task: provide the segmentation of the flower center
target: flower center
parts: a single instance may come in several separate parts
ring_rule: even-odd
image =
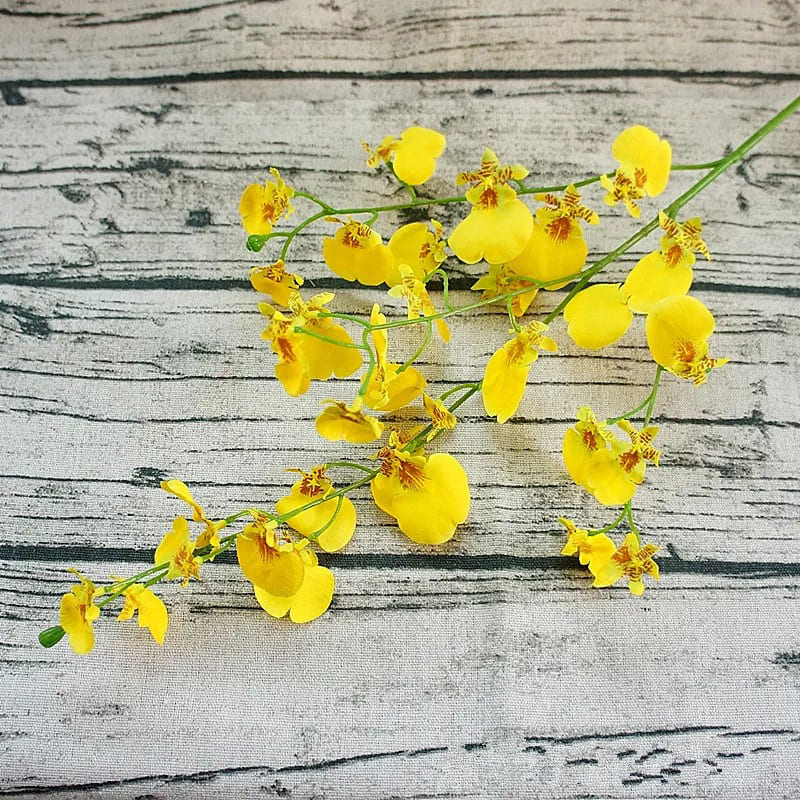
[[[545,228],[546,231],[552,240],[559,243],[565,242],[569,237],[572,230],[572,221],[567,217],[557,217],[548,223]]]
[[[494,187],[488,186],[482,192],[480,196],[478,205],[485,210],[492,210],[498,207],[499,203],[498,193]]]

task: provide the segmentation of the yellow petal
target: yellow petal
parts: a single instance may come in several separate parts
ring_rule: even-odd
[[[633,318],[633,314],[625,303],[620,288],[620,284],[596,284],[580,292],[572,298],[564,310],[564,318],[568,323],[568,334],[578,346],[588,349],[600,349],[618,340],[627,330]]]
[[[539,209],[528,244],[517,256],[508,263],[508,267],[514,274],[546,282],[573,275],[581,270],[587,260],[588,247],[582,235],[580,224],[571,220],[573,233],[563,240],[557,240],[547,233],[546,226],[541,220],[546,209]],[[550,291],[563,287],[566,282],[552,284],[542,287]]]
[[[363,363],[361,352],[356,348],[345,346],[353,343],[352,339],[345,329],[336,323],[325,326],[311,326],[311,329],[317,331],[328,338],[342,342],[344,346],[322,340],[309,335],[303,335],[301,342],[302,354],[307,364],[310,380],[328,380],[333,373],[339,378],[347,377],[357,371]]]
[[[92,626],[84,617],[79,606],[78,600],[74,594],[69,593],[62,596],[60,608],[60,624],[69,637],[70,646],[76,654],[86,654],[92,650],[94,643],[94,636]]]
[[[628,307],[636,313],[649,313],[658,302],[668,297],[685,295],[691,286],[693,275],[692,267],[680,265],[671,267],[666,264],[661,252],[655,251],[643,257],[630,272],[622,288],[624,294],[628,296]]]
[[[245,231],[250,235],[257,234],[261,235],[270,233],[272,229],[272,221],[262,213],[262,207],[265,201],[265,192],[264,187],[258,184],[250,184],[244,191],[240,199],[239,209]]]
[[[436,164],[435,160],[445,150],[446,142],[445,136],[436,131],[426,128],[415,126],[407,129],[401,134],[400,140],[395,150],[392,164],[396,175],[402,181],[413,186],[420,185],[429,179],[434,173]]]
[[[156,550],[154,556],[154,564],[160,564],[165,563],[172,560],[182,546],[187,546],[191,543],[188,522],[185,518],[179,516],[174,519],[172,530],[166,533]]]
[[[677,349],[682,342],[696,343],[698,352],[701,345],[707,348],[706,340],[714,330],[714,318],[710,311],[698,300],[690,296],[678,296],[664,299],[655,305],[646,320],[646,334],[651,353],[655,361],[666,368],[672,367]]]
[[[146,587],[140,587],[136,592],[136,603],[139,611],[138,620],[139,626],[148,628],[152,636],[159,644],[163,644],[164,637],[168,626],[168,612],[164,603],[153,591]]]
[[[512,357],[518,343],[513,339],[494,353],[487,364],[482,383],[482,393],[485,410],[489,416],[495,416],[501,425],[515,414],[524,392],[531,366],[537,354],[534,350],[530,359],[517,359]]]
[[[609,560],[600,565],[595,575],[593,586],[597,588],[604,588],[612,585],[623,576],[624,570],[620,564],[613,560]]]
[[[588,473],[593,463],[593,457],[595,452],[587,448],[580,433],[573,428],[566,431],[562,445],[562,452],[564,463],[573,481],[579,485],[587,487]]]
[[[484,259],[491,264],[505,263],[512,260],[522,251],[529,241],[533,228],[533,218],[529,209],[525,203],[518,199],[512,189],[507,186],[501,186],[498,190],[502,198],[509,191],[510,197],[503,199],[497,207],[487,209],[474,205],[469,214],[456,228],[448,239],[448,244],[459,259],[470,265]],[[474,189],[466,194],[469,198]]]
[[[342,501],[338,515],[329,528],[315,540],[326,552],[333,552],[344,547],[352,538],[356,524],[356,513],[352,503],[346,496]],[[338,499],[330,499],[289,518],[285,523],[304,536],[309,537],[328,523],[337,509]],[[310,498],[293,487],[291,494],[275,503],[278,514],[282,515],[301,507],[309,502]]]
[[[656,133],[641,125],[626,128],[613,143],[612,154],[622,167],[632,171],[638,167],[645,171],[647,178],[644,188],[649,196],[654,197],[663,192],[668,182],[671,163],[671,145],[665,140],[660,139]]]
[[[392,504],[393,513],[401,530],[415,542],[423,544],[440,544],[452,538],[458,524],[464,522],[469,512],[470,498],[467,475],[457,460],[448,454],[438,452],[428,458],[424,471],[426,479],[420,489],[406,489],[396,486]]]
[[[372,417],[353,407],[348,407],[343,403],[333,401],[316,419],[315,425],[318,433],[325,438],[334,441],[344,440],[353,443],[366,443],[376,440],[382,435],[383,425],[377,418]]]
[[[332,572],[325,567],[314,566],[307,569],[301,587],[292,599],[289,615],[291,620],[296,623],[305,623],[317,618],[329,608],[335,587],[335,580]]]
[[[353,242],[351,238],[347,238],[348,225],[342,225],[333,238],[327,237],[323,240],[323,257],[330,269],[341,277],[349,281],[357,280],[366,286],[376,286],[386,281],[394,265],[394,257],[388,247],[382,244],[380,234],[371,230],[360,243]],[[352,243],[346,244],[346,238]]]
[[[299,588],[303,580],[304,566],[301,558],[296,550],[285,550],[279,551],[266,547],[258,537],[241,534],[237,539],[237,557],[241,568],[247,578],[255,585],[274,595],[285,597],[293,595]]]
[[[258,586],[254,585],[254,590],[257,601],[268,614],[276,618],[281,618],[287,614],[291,606],[293,600],[293,596],[276,596],[271,594]]]
[[[393,234],[388,243],[388,247],[393,254],[395,263],[389,276],[386,281],[389,286],[394,286],[400,283],[402,278],[398,268],[398,264],[407,264],[411,269],[414,277],[421,280],[429,272],[437,268],[438,264],[429,245],[435,238],[425,222],[413,222],[401,227]]]
[[[370,483],[371,491],[376,504],[381,510],[394,517],[394,498],[396,487],[396,479],[379,473]]]
[[[601,504],[608,506],[622,505],[632,498],[636,489],[636,484],[630,480],[626,472],[621,468],[612,452],[604,450],[596,452],[587,474],[587,488]]]
[[[413,402],[423,391],[427,385],[426,378],[412,365],[401,372],[397,372],[398,364],[386,364],[386,378],[384,382],[385,394],[381,391],[381,386],[376,373],[371,377],[365,399],[365,406],[388,413],[398,410]]]

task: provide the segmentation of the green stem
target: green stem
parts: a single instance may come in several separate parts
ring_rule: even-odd
[[[651,393],[645,415],[643,425],[647,426],[651,420],[654,410],[661,377],[663,373],[664,369],[660,364],[657,368]]]
[[[370,339],[371,331],[375,329],[371,325],[364,328],[362,332],[362,347],[368,354],[368,364],[361,381],[359,388],[358,396],[362,398],[366,396],[373,373],[377,365],[377,355],[370,343]]]
[[[334,209],[324,201],[309,192],[294,190],[294,197],[303,197],[313,202],[318,205],[327,213],[331,214],[336,213]]]
[[[650,419],[658,390],[661,375],[664,369],[659,365],[656,370],[656,372],[651,390],[643,401],[635,407],[621,415],[606,420],[606,424],[610,425],[618,422],[624,419],[628,419],[646,407],[648,408],[644,424],[647,425]]]
[[[368,348],[361,344],[336,339],[324,335],[303,326],[298,326],[293,329],[295,333],[301,333],[337,346],[353,349],[366,350]]]
[[[432,328],[433,324],[429,316],[424,318],[427,324],[425,334],[421,343],[417,349],[408,360],[403,363],[397,370],[398,373],[405,371],[409,367],[420,357],[431,340],[432,336]]]
[[[158,572],[165,574],[169,566],[168,562],[148,568],[133,576],[111,584],[113,588],[111,592],[107,594],[96,604],[98,608],[102,608],[120,595],[128,588],[142,579]]]
[[[270,238],[277,236],[286,237],[279,258],[285,260],[290,245],[299,232],[324,216],[370,214],[370,226],[380,214],[386,212],[467,202],[465,195],[431,199],[416,197],[416,192],[410,202],[389,204],[369,207],[336,208],[310,193],[295,190],[295,196],[308,199],[320,206],[321,211],[312,215],[287,232],[274,231],[269,234],[248,237],[248,249],[258,252]],[[570,184],[578,188],[598,182],[603,175],[595,175],[569,184],[523,188],[518,191],[519,195],[541,194],[564,191]],[[673,165],[672,170],[692,170],[709,168],[709,164],[689,164],[685,165]],[[713,166],[719,162],[709,162]],[[612,172],[604,175],[614,176]]]
[[[512,308],[513,302],[513,298],[506,298],[506,307],[510,324],[515,332],[519,332],[521,330],[521,326],[517,320]]]
[[[356,462],[346,461],[332,461],[330,462],[326,462],[325,466],[329,468],[332,467],[338,467],[355,469],[372,474],[374,468],[371,468]]]
[[[448,397],[453,394],[467,388],[477,387],[480,382],[465,382],[452,387],[444,392],[439,396],[439,400],[444,401]]]
[[[612,530],[616,529],[622,520],[626,515],[626,508],[624,507],[613,521],[602,528],[597,530],[593,530],[588,532],[590,536],[607,533]]]
[[[337,504],[335,509],[326,523],[314,532],[304,536],[310,541],[315,541],[330,528],[340,511],[345,497],[341,495],[337,499]]]

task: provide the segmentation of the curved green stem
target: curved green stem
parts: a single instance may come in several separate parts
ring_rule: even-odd
[[[588,531],[590,536],[608,533],[612,530],[616,529],[626,515],[626,507],[623,507],[618,516],[610,523],[600,529]]]
[[[419,318],[426,320],[426,330],[422,341],[417,349],[408,360],[405,361],[397,370],[398,373],[405,371],[409,367],[419,358],[431,341],[432,335],[433,324],[430,317]]]
[[[330,528],[340,511],[343,503],[344,497],[343,495],[338,495],[336,507],[331,516],[325,524],[312,533],[304,536],[311,541],[315,541]]]
[[[293,329],[294,332],[304,334],[328,343],[342,347],[352,349],[366,350],[368,348],[363,345],[350,341],[345,341],[326,336],[318,332],[303,326],[297,326]]]
[[[645,418],[644,425],[648,424],[652,415],[653,410],[659,386],[660,378],[663,371],[663,367],[659,365],[656,370],[656,372],[651,390],[642,402],[633,408],[618,416],[606,420],[606,424],[610,425],[618,422],[624,419],[628,419],[633,416],[646,407],[648,408]]]
[[[325,466],[329,468],[332,467],[339,467],[355,469],[370,473],[373,473],[373,468],[355,462],[347,461],[333,461],[329,462],[326,462]]]

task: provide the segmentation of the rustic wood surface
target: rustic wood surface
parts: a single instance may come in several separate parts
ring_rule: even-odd
[[[265,618],[230,557],[208,567],[203,583],[165,590],[173,619],[163,649],[151,644],[135,625],[100,621],[95,652],[78,659],[65,644],[43,651],[34,637],[54,620],[73,565],[98,578],[141,570],[177,506],[156,488],[165,476],[182,476],[214,515],[278,498],[293,480],[283,469],[364,452],[318,439],[311,424],[324,396],[349,396],[353,385],[315,385],[305,397],[287,403],[259,334],[261,327],[235,206],[242,188],[275,164],[289,180],[336,203],[389,202],[397,190],[365,169],[359,143],[419,122],[446,130],[449,146],[430,191],[449,195],[456,171],[477,161],[484,144],[529,165],[538,183],[560,182],[609,168],[609,142],[624,125],[643,122],[672,140],[676,161],[706,161],[735,146],[799,92],[800,10],[797,2],[640,2],[627,9],[581,0],[547,3],[460,0],[452,4],[332,2],[1,0],[0,10],[0,428],[3,442],[0,595],[0,796],[18,798],[531,798],[795,798],[800,796],[800,594],[798,449],[800,119],[792,119],[693,202],[690,211],[703,217],[714,261],[697,265],[695,292],[717,315],[716,352],[732,358],[701,390],[665,380],[658,411],[664,458],[635,499],[646,536],[663,546],[663,580],[636,600],[622,587],[594,592],[574,562],[560,557],[559,513],[601,525],[607,516],[568,480],[560,461],[560,437],[581,402],[613,416],[647,393],[653,372],[639,319],[619,344],[591,357],[572,346],[556,323],[561,353],[539,359],[518,416],[502,427],[487,423],[476,401],[465,406],[460,427],[440,444],[461,459],[471,477],[473,512],[452,543],[437,551],[410,545],[362,493],[355,497],[360,530],[345,552],[325,558],[338,577],[333,607],[322,619],[302,628]],[[476,378],[506,331],[503,313],[488,309],[453,323],[454,344],[429,349],[423,365],[437,388]],[[334,288],[342,310],[365,310],[376,294],[335,280],[320,262],[321,225],[298,238],[292,262],[313,286]],[[600,255],[634,230],[630,220],[612,211],[589,239],[592,255]],[[480,267],[454,267],[460,301]],[[694,179],[674,174],[666,196],[675,196]],[[402,218],[386,218],[377,225],[386,236]],[[628,269],[650,242],[622,260]]]

